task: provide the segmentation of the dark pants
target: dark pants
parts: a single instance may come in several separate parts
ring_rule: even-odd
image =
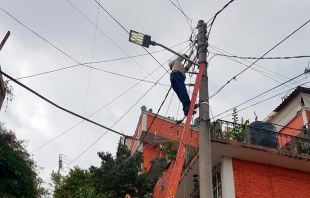
[[[190,104],[190,100],[184,83],[184,79],[181,73],[179,72],[172,72],[170,75],[170,77],[171,85],[173,89],[177,95],[182,104],[183,108],[183,112],[186,108],[189,108]]]

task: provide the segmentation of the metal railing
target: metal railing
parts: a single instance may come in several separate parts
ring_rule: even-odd
[[[194,189],[191,195],[190,194],[190,198],[200,198],[199,183]]]
[[[222,120],[218,120],[211,124],[211,130],[210,128],[211,138],[215,139],[224,140],[231,140],[261,146],[277,149],[280,152],[291,155],[299,154],[300,155],[310,155],[310,140],[308,139],[299,137],[277,132],[256,128]]]

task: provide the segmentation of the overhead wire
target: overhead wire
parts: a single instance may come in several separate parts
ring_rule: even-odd
[[[96,40],[97,30],[99,14],[100,9],[98,6],[97,12],[96,23],[94,36],[92,50],[91,59],[91,63],[93,60],[94,55]],[[89,68],[89,74],[88,79],[86,92],[85,103],[83,112],[83,116],[85,116],[86,109],[87,105],[88,97],[89,87],[91,78],[91,74],[92,70],[93,69]],[[84,127],[84,123],[83,121],[82,126],[80,140],[79,148],[79,152],[80,154],[80,149],[82,144],[82,140]],[[92,65],[93,64],[89,65],[92,66]]]
[[[105,33],[99,28],[97,27],[100,32],[102,33],[114,44],[124,53],[128,56],[129,56],[131,60],[135,63],[144,71],[149,74],[150,74],[150,78],[151,76],[155,81],[156,79],[146,70],[136,61],[127,53],[118,45]],[[102,9],[107,13],[129,34],[129,33],[115,18],[105,9],[104,8],[97,0],[95,0]],[[84,14],[73,4],[68,0],[67,0],[70,4],[71,5],[80,13],[92,24],[95,26],[95,24]],[[167,88],[163,86],[165,90]],[[150,54],[149,51],[148,53]]]
[[[35,95],[47,102],[59,109],[77,117],[82,119],[91,123],[114,133],[125,137],[129,137],[129,136],[112,129],[102,125],[87,118],[73,112],[67,109],[60,106],[48,99],[43,96],[35,91],[31,89],[25,85],[16,80],[12,77],[5,73],[1,70],[0,69],[0,73],[22,87],[31,92]]]
[[[135,84],[125,91],[109,102],[98,110],[93,113],[89,116],[87,117],[89,118],[96,114],[109,105],[118,99],[132,89],[149,76],[148,74],[147,76],[143,77],[145,78],[141,80]],[[63,135],[67,133],[77,126],[83,122],[82,120],[81,122],[80,122],[76,124],[72,127],[48,141],[31,152],[32,153],[38,150],[55,140]],[[153,73],[159,69],[161,67],[159,67],[152,72]],[[186,49],[187,47],[182,50],[182,51]]]
[[[256,66],[260,68],[276,75],[278,76],[276,77],[282,80],[285,79],[285,80],[289,79],[289,78],[281,74],[271,70],[265,67],[261,66],[257,64],[253,64]],[[221,54],[227,53],[225,54],[235,55],[229,52],[219,48],[215,46],[210,44],[209,47],[217,51],[218,52],[223,53]],[[244,59],[243,61],[250,63],[252,63],[251,61]],[[298,82],[293,81],[292,83],[296,84]]]
[[[285,91],[275,95],[266,99],[260,101],[251,105],[246,107],[239,110],[236,111],[239,112],[240,112],[249,108],[256,105],[271,99],[276,97],[282,94],[287,92],[287,91],[295,89],[296,88],[291,88]],[[220,120],[228,116],[232,115],[232,113],[229,114],[224,116],[218,119],[220,119]],[[308,83],[310,83],[310,81],[307,81],[307,82],[300,84],[300,86],[304,85]]]
[[[291,59],[307,58],[310,58],[310,56],[308,55],[300,55],[298,56],[292,56],[276,57],[264,57],[259,59],[263,59],[261,60],[265,59],[266,61],[266,59],[271,60],[276,60]],[[231,55],[219,54],[215,53],[215,55],[223,56],[228,57],[242,59],[258,59],[260,58],[258,57],[243,57]]]
[[[154,84],[139,98],[137,102],[132,105],[119,119],[115,122],[111,128],[112,128],[128,113],[142,98],[156,85]],[[107,134],[108,131],[104,132],[99,138],[88,147],[79,155],[71,162],[74,162],[76,160],[92,147],[95,144],[106,134]],[[161,108],[169,93],[171,89],[171,87],[170,87],[164,101],[162,103],[158,111],[156,116],[157,116]],[[165,73],[156,81],[158,82],[167,74]],[[143,140],[139,139],[138,140],[141,141],[138,147],[136,148],[140,148],[139,147],[143,141],[144,137],[141,139]],[[155,119],[154,118],[150,126],[152,126],[153,123]],[[135,137],[131,139],[137,140]],[[164,63],[164,64],[168,62],[169,60]]]
[[[216,115],[215,117],[214,115],[215,118],[229,111],[233,110],[233,109],[245,104],[253,100],[254,100],[259,97],[264,95],[269,92],[276,89],[277,88],[289,82],[298,78],[303,75],[305,74],[303,73],[301,74],[300,74],[280,84],[267,90],[268,91],[264,91],[264,92],[257,95],[247,100],[246,101],[239,104],[221,113]]]
[[[192,32],[193,30],[193,29],[192,25],[189,24],[188,20],[192,21],[190,22],[193,23],[193,22],[184,12],[178,0],[176,0],[179,6],[179,7],[173,2],[170,0],[169,0],[171,3],[173,5],[183,14],[186,20],[186,21],[188,24]]]
[[[128,59],[130,58],[129,56],[127,57],[120,58],[105,60],[92,62],[88,62],[79,64],[74,64],[76,65],[69,66],[62,68],[57,69],[48,71],[35,74],[30,75],[17,78],[15,79],[19,80],[33,77],[38,76],[55,72],[71,68],[79,66],[89,67],[91,67],[87,65],[90,64],[94,64],[110,62],[122,60]],[[148,55],[150,54],[147,53],[143,54],[131,56],[132,58],[135,57],[139,57]],[[173,48],[185,43],[189,41],[185,41],[183,42],[178,44],[170,47],[171,48]],[[150,53],[156,53],[161,52],[166,50],[158,50]],[[129,78],[132,78],[132,77],[120,74],[119,75],[121,76]],[[119,74],[111,72],[111,74],[113,74],[117,75]],[[102,70],[102,71],[107,72],[109,71]],[[141,79],[135,78],[132,79],[136,79],[139,80]],[[93,69],[97,69],[99,68],[94,68],[93,66]],[[151,82],[150,80],[149,82]],[[159,84],[158,82],[157,84]]]
[[[303,27],[310,22],[310,20],[308,20],[286,37],[278,43],[265,53],[258,59],[251,64],[249,66],[238,73],[229,80],[221,87],[210,96],[210,98],[215,96],[216,95],[228,84],[233,80],[237,79],[235,78],[237,77],[243,73],[250,68],[262,58],[270,52],[277,47],[282,43],[293,35],[299,30]]]
[[[226,4],[225,4],[223,8],[216,13],[212,19],[212,21],[209,26],[206,27],[210,27],[208,33],[207,34],[207,38],[206,36],[207,40],[209,39],[211,30],[215,20],[218,15],[226,8],[235,0],[232,0],[230,1]]]
[[[278,78],[278,77],[268,73],[259,69],[253,67],[249,68],[256,72],[276,82],[281,83],[283,82],[280,81],[275,79],[274,77]],[[233,58],[224,56],[223,57],[227,59],[238,63],[246,67],[247,67],[249,66]],[[212,57],[210,58],[212,58],[216,55],[218,54],[216,54]],[[286,85],[286,86],[290,87],[287,85]]]

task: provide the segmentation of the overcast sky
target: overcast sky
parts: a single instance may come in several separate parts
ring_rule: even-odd
[[[18,78],[71,66],[76,64],[115,59],[147,53],[142,47],[128,42],[128,35],[95,1],[75,0],[31,1],[1,0],[0,7],[36,33],[31,32],[2,10],[0,10],[0,40],[10,30],[11,35],[0,53],[0,62],[2,70],[13,77]],[[89,64],[88,65],[105,71],[98,71],[82,66],[78,66],[42,75],[21,79],[20,81],[52,101],[74,112],[87,117],[100,109],[91,119],[103,125],[133,136],[141,112],[140,107],[145,105],[156,113],[170,87],[141,82],[135,86],[140,81],[103,72],[107,71],[139,79],[144,79],[154,82],[164,75],[160,83],[169,84],[169,75],[151,56],[147,55],[131,59]],[[0,111],[0,121],[5,123],[6,127],[16,133],[18,139],[29,140],[28,151],[33,152],[35,161],[45,169],[39,175],[48,182],[50,173],[58,168],[58,155],[62,154],[73,159],[83,152],[96,141],[97,142],[76,161],[81,166],[87,167],[91,165],[99,166],[101,162],[96,152],[103,151],[115,153],[119,136],[87,122],[70,129],[82,120],[54,107],[16,84],[9,82],[14,88],[15,99],[6,107],[5,101]],[[215,51],[212,47],[216,47],[238,56],[261,56],[304,23],[309,20],[310,0],[281,0],[276,1],[264,0],[256,1],[236,0],[216,18],[210,36],[209,59]],[[101,0],[101,5],[127,30],[134,30],[151,35],[154,40],[167,46],[172,46],[183,43],[173,49],[179,52],[190,45],[189,38],[198,21],[202,19],[206,22],[229,1],[228,0],[202,1],[171,0],[151,1],[139,0],[123,1],[115,0],[105,1]],[[214,97],[210,101],[212,112],[214,116],[287,80],[301,74],[308,65],[309,58],[302,59],[278,60],[260,60],[253,68],[263,71],[265,75],[250,69],[239,76]],[[253,61],[246,62],[239,60],[243,65],[220,56],[215,56],[210,63],[208,72],[209,76],[209,91],[210,95]],[[287,40],[270,52],[266,57],[309,55],[310,36],[310,25],[307,24]],[[285,93],[240,112],[238,116],[254,121],[254,110],[261,121],[280,104]],[[179,100],[171,91],[159,114],[181,118],[182,111],[178,112]],[[240,109],[295,87],[310,80],[302,76],[295,83],[280,87],[278,91],[240,107]],[[169,51],[152,54],[168,70],[167,62],[173,55]],[[35,150],[61,133],[66,133],[40,149]],[[177,6],[181,5],[184,12],[191,20],[187,22],[183,14],[171,2]],[[151,52],[161,50],[161,48],[152,46],[147,50]],[[134,87],[113,102],[112,101],[133,86]],[[187,83],[195,81],[187,76]],[[153,88],[140,100],[139,100],[151,87]],[[231,115],[223,119],[231,120]],[[99,141],[96,139],[105,134]],[[132,110],[126,113],[133,106]]]

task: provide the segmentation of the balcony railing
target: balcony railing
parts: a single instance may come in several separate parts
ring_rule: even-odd
[[[190,198],[200,198],[199,183],[194,189],[191,195],[190,194]]]
[[[271,148],[276,149],[280,152],[291,155],[299,154],[306,155],[310,155],[310,140],[308,139],[290,135],[266,130],[243,125],[222,120],[217,120],[216,122],[212,123],[210,131],[211,135],[211,138],[215,139],[224,140],[232,140],[255,145],[267,147]]]

